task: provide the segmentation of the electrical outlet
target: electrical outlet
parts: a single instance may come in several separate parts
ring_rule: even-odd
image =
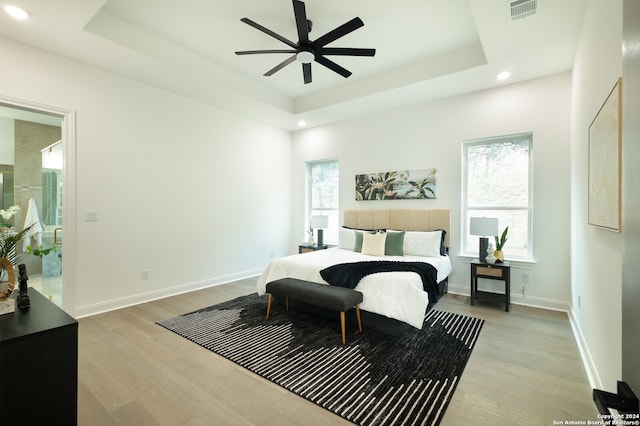
[[[578,308],[581,308],[581,297],[579,294],[578,299]]]
[[[522,281],[524,284],[528,284],[529,282],[529,274],[525,272],[523,272],[521,277]]]
[[[149,276],[150,272],[149,270],[143,270],[142,273],[142,280],[149,280]]]

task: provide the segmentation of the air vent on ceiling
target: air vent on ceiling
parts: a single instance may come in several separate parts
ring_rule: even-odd
[[[538,0],[508,0],[508,10],[509,16],[512,21],[530,16],[536,14],[538,11]]]

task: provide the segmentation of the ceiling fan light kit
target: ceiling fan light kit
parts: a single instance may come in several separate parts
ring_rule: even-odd
[[[315,58],[315,56],[313,52],[304,50],[299,52],[296,55],[296,60],[304,64],[310,64]]]
[[[235,51],[236,55],[267,54],[289,53],[294,54],[265,73],[264,76],[270,76],[291,63],[299,61],[302,65],[304,84],[312,83],[311,65],[314,61],[346,78],[350,76],[351,72],[326,57],[331,55],[342,56],[375,56],[375,49],[367,48],[350,48],[328,47],[325,46],[365,25],[363,21],[357,17],[330,31],[314,41],[309,39],[309,33],[312,27],[312,22],[307,19],[304,1],[293,0],[293,6],[299,42],[296,43],[247,18],[242,18],[241,21],[288,45],[291,49],[285,50],[281,49],[269,50]]]

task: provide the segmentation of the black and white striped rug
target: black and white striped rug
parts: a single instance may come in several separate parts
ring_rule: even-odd
[[[291,309],[286,313],[283,306],[274,305],[269,321],[265,320],[266,298],[249,295],[195,312],[158,322],[162,326],[212,351],[356,424],[367,425],[437,425],[442,418],[455,389],[483,325],[483,320],[433,309],[427,313],[423,330],[416,330],[399,337],[386,335],[366,329],[360,334],[355,323],[347,322],[347,344],[342,346],[338,314],[332,319]]]

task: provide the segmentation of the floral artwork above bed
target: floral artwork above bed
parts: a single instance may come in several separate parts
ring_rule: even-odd
[[[412,199],[436,199],[436,168],[429,169],[405,171],[394,171],[370,174],[364,174],[356,175],[356,201],[371,200]]]

